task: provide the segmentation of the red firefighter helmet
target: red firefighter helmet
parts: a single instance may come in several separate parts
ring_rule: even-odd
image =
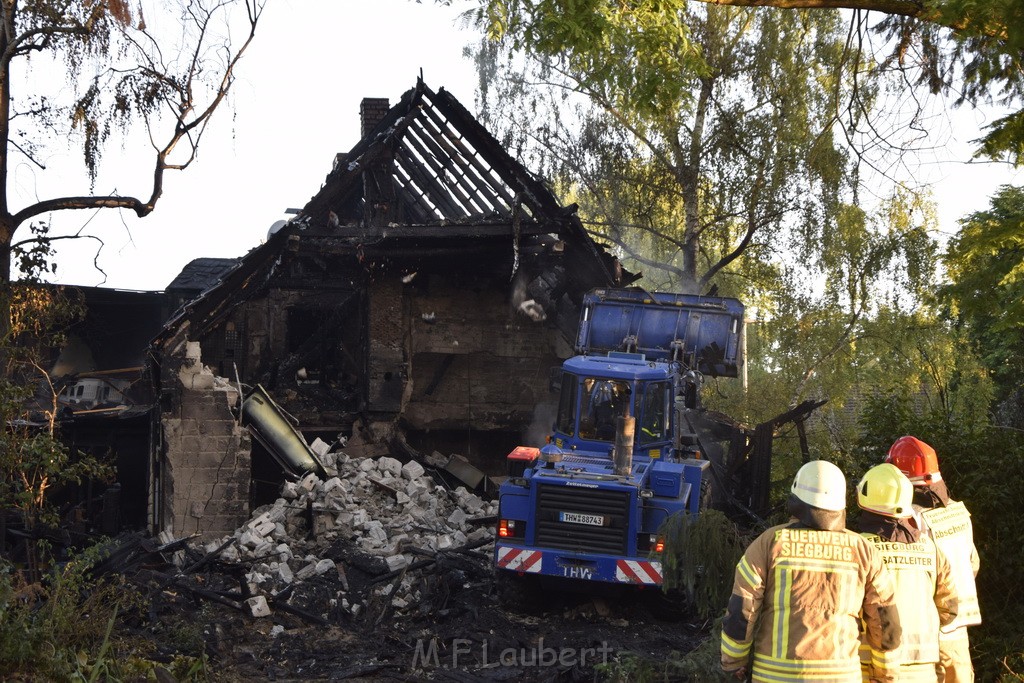
[[[884,461],[894,465],[906,475],[915,485],[926,484],[941,480],[937,456],[935,450],[928,444],[912,436],[902,436],[891,447]]]

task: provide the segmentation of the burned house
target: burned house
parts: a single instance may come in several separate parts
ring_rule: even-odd
[[[571,354],[582,294],[595,287],[628,284],[632,276],[587,235],[573,207],[563,207],[545,185],[512,157],[449,92],[431,90],[421,80],[393,107],[384,99],[364,99],[360,110],[363,138],[347,153],[337,154],[324,185],[291,221],[273,228],[266,241],[235,262],[196,265],[215,282],[179,310],[152,344],[160,420],[151,484],[155,528],[211,536],[234,529],[254,506],[273,498],[283,474],[265,447],[240,426],[235,412],[240,397],[261,386],[309,441],[349,438],[349,448],[376,455],[400,445],[409,452],[459,454],[489,473],[511,448],[525,441],[538,406],[549,402],[549,370]]]

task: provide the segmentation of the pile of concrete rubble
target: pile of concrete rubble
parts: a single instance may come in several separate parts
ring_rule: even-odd
[[[382,578],[395,577],[396,581],[376,584],[376,601],[390,599],[391,608],[399,614],[421,600],[412,577],[405,574],[413,563],[451,550],[481,547],[493,539],[496,505],[460,487],[452,490],[436,482],[415,459],[404,464],[393,457],[351,458],[344,452],[329,452],[327,445],[318,440],[312,444],[329,477],[324,481],[312,473],[297,481],[284,482],[279,499],[256,510],[249,521],[231,535],[206,543],[205,550],[221,561],[246,568],[247,604],[254,617],[269,616],[276,597],[315,577],[338,578],[342,589],[330,604],[357,616],[370,596],[349,592],[344,564],[323,555],[343,542],[362,558],[362,564],[376,564]]]

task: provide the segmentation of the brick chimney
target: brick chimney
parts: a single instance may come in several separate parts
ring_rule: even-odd
[[[390,108],[389,101],[387,98],[365,98],[361,101],[360,108],[361,134],[362,138],[368,135],[384,117]]]

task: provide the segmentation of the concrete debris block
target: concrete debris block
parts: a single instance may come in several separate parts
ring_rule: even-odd
[[[337,470],[337,454],[332,452],[327,452],[318,456],[325,469],[333,469]]]
[[[226,562],[237,562],[240,558],[239,549],[232,544],[223,550],[220,555],[220,559]]]
[[[273,576],[283,583],[288,584],[292,583],[294,579],[294,574],[289,565],[285,562],[281,562],[275,567]]]
[[[166,545],[171,543],[175,540],[174,536],[172,532],[168,530],[164,530],[159,533],[157,538],[161,545]]]
[[[252,554],[256,557],[270,557],[275,551],[275,543],[272,541],[266,541],[254,549]]]
[[[376,468],[377,467],[376,463],[373,459],[369,458],[363,458],[359,463],[359,469],[364,472],[367,472]]]
[[[285,629],[283,625],[277,624],[271,628],[269,634],[271,638],[276,638],[282,634]]]
[[[394,458],[385,456],[378,459],[377,463],[377,467],[379,471],[387,473],[394,477],[401,477],[403,466],[401,462]]]
[[[363,526],[364,536],[374,541],[384,544],[388,542],[388,535],[381,522],[377,520],[370,520]]]
[[[452,537],[447,534],[442,534],[437,537],[436,544],[436,550],[445,550],[450,549],[453,545]]]
[[[267,536],[272,533],[276,526],[275,522],[268,520],[263,522],[251,530],[253,531],[261,536]]]
[[[343,452],[336,452],[332,454],[335,456],[335,467],[341,468],[349,463],[351,459],[347,453]],[[344,447],[344,437],[341,437],[341,446]]]
[[[397,596],[392,599],[392,604],[395,608],[399,610],[405,610],[408,606],[408,602],[402,598]]]
[[[414,480],[424,475],[425,470],[421,464],[412,460],[402,466],[401,475],[407,480]]]
[[[318,483],[320,483],[317,475],[313,473],[309,473],[302,478],[299,482],[299,486],[309,492],[313,492],[316,488]]]
[[[429,494],[429,489],[422,481],[415,479],[408,481],[405,487],[405,493],[412,499],[418,499],[425,494]]]
[[[351,613],[354,617],[359,615],[360,611],[361,613],[362,605],[360,604],[353,604],[351,607]]]
[[[260,618],[268,616],[272,613],[265,597],[261,595],[246,599],[246,602],[250,609],[253,617]]]
[[[460,500],[460,506],[466,511],[471,514],[476,514],[480,512],[484,505],[484,501],[478,496],[474,494],[469,494]]]
[[[267,512],[270,521],[277,523],[284,521],[287,516],[288,510],[285,500],[278,498]]]
[[[314,510],[313,523],[313,527],[312,531],[314,536],[319,537],[323,536],[334,529],[334,516],[330,514],[326,514],[322,511],[318,511]]]
[[[335,519],[336,527],[342,527],[348,529],[354,528],[354,516],[352,512],[346,511],[341,511]]]
[[[263,543],[265,538],[254,530],[249,529],[244,531],[239,540],[241,546],[248,548],[254,548]]]
[[[319,459],[329,453],[330,445],[317,437],[309,446],[310,449]]]
[[[409,566],[409,560],[405,555],[398,554],[383,558],[386,563],[387,561],[387,568],[391,571],[396,571],[405,568]]]
[[[321,575],[336,568],[336,565],[334,561],[328,558],[324,558],[317,562],[314,567],[314,571],[316,575]]]
[[[287,530],[285,525],[279,522],[275,524],[275,528],[271,535],[274,540],[280,541],[284,540],[288,538]]]
[[[463,532],[459,531],[453,531],[451,536],[452,536],[453,545],[456,547],[460,547],[467,544],[468,538]]]
[[[448,457],[437,451],[435,451],[425,457],[426,462],[430,465],[436,468],[442,468],[448,463]]]
[[[250,529],[254,529],[266,522],[270,521],[269,511],[264,511],[250,519],[245,525],[245,528]]]
[[[349,499],[347,492],[340,488],[338,488],[333,490],[325,496],[324,502],[325,508],[335,511],[344,510]]]
[[[493,528],[489,527],[479,527],[471,531],[467,536],[467,541],[470,543],[474,543],[485,539],[492,538],[494,534]]]
[[[293,558],[292,550],[287,543],[279,543],[273,550],[278,554],[280,562],[284,563]]]
[[[298,486],[295,482],[287,481],[282,485],[281,497],[286,500],[295,500],[299,495]]]
[[[360,508],[352,512],[353,516],[352,525],[358,528],[363,528],[370,520],[369,516],[366,510],[362,508]]]
[[[462,509],[456,508],[447,518],[448,523],[454,528],[463,529],[465,528],[468,517]]]
[[[316,575],[317,575],[316,569],[317,565],[316,562],[311,562],[294,573],[295,580],[304,581]]]
[[[404,506],[408,504],[411,499],[406,493],[402,491],[398,491],[396,494],[396,501],[399,505]]]
[[[324,482],[322,491],[325,496],[335,489],[341,487],[342,483],[341,479],[337,477],[333,477]]]

